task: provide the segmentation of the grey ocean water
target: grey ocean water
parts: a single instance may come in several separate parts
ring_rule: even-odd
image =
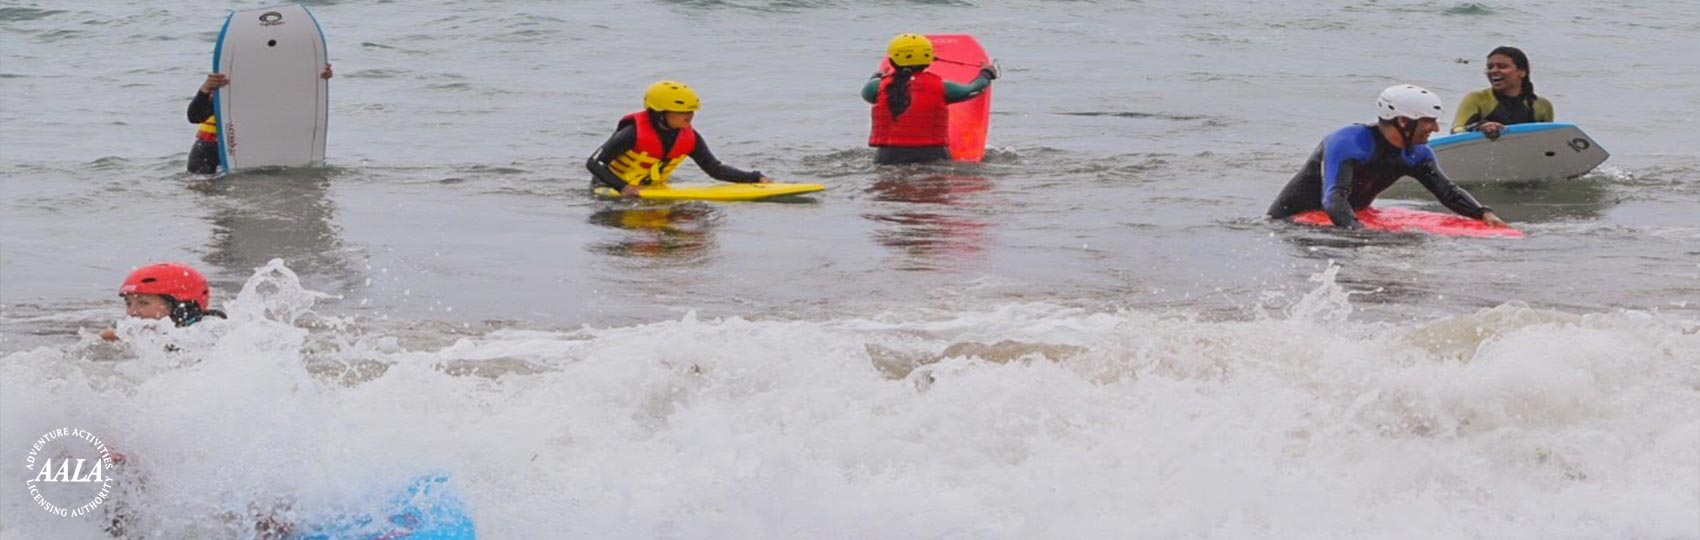
[[[253,492],[344,476],[380,447],[394,460],[460,471],[485,532],[496,538],[601,537],[1109,537],[1138,526],[1158,537],[1696,537],[1700,401],[1700,134],[1699,8],[1691,1],[1350,2],[962,1],[309,2],[325,29],[333,65],[329,167],[204,180],[182,173],[194,130],[183,110],[206,71],[223,12],[266,3],[4,2],[0,3],[0,351],[5,351],[5,464],[48,423],[89,423],[158,453],[266,462],[271,470],[226,477],[178,467],[170,511],[210,516],[221,502],[194,489]],[[1440,92],[1449,111],[1466,92],[1484,87],[1483,55],[1506,43],[1529,52],[1537,91],[1613,153],[1604,167],[1580,179],[1531,185],[1465,186],[1529,236],[1518,241],[1345,235],[1266,222],[1261,212],[1326,132],[1371,118],[1374,95],[1397,82]],[[865,144],[868,110],[856,95],[892,34],[973,32],[1002,64],[986,163],[877,169]],[[819,196],[782,203],[635,205],[592,199],[582,162],[655,79],[687,81],[705,100],[696,125],[724,161],[783,180],[827,183]],[[310,336],[266,326],[261,338],[231,332],[204,364],[107,351],[87,335],[123,315],[114,289],[133,267],[160,259],[195,263],[211,276],[221,305],[276,257],[315,292]],[[78,537],[61,522],[40,522],[6,476],[4,538]],[[265,290],[300,291],[285,278],[240,300],[257,314],[308,309]],[[174,414],[201,414],[182,394],[227,411],[203,422],[216,435],[185,440]],[[1413,182],[1384,194],[1383,204],[1444,210]],[[256,450],[232,439],[277,441],[310,441]],[[529,477],[493,461],[552,469]],[[333,429],[280,410],[330,417]],[[676,182],[708,180],[690,164]]]
[[[10,317],[113,304],[113,285],[133,267],[158,258],[203,263],[227,293],[268,258],[282,257],[318,289],[344,296],[331,310],[458,322],[503,319],[548,326],[639,322],[694,307],[705,314],[816,316],[897,306],[931,296],[982,300],[1081,299],[1133,306],[1229,309],[1299,284],[1331,258],[1347,263],[1342,280],[1380,291],[1360,299],[1395,311],[1451,313],[1513,300],[1563,308],[1699,310],[1700,163],[1688,125],[1700,110],[1691,93],[1700,69],[1689,49],[1700,21],[1692,5],[1373,3],[1299,7],[1214,3],[967,3],[695,2],[492,4],[318,4],[335,66],[329,169],[201,183],[178,173],[194,131],[181,112],[206,70],[222,9],[223,4],[7,6],[4,79],[4,296]],[[1486,83],[1480,72],[1484,51],[1509,42],[1531,52],[1538,92],[1554,101],[1561,119],[1584,124],[1615,155],[1603,170],[1577,181],[1515,189],[1479,188],[1476,194],[1531,234],[1521,242],[1349,238],[1266,225],[1259,214],[1323,134],[1343,124],[1366,121],[1376,92],[1395,81],[1422,84],[1455,101]],[[865,146],[867,108],[855,95],[890,34],[920,27],[977,33],[1008,71],[997,85],[990,160],[983,165],[876,171]],[[725,161],[787,180],[826,182],[831,190],[804,204],[682,205],[671,214],[596,201],[587,195],[583,160],[654,79],[687,80],[705,95],[699,127]],[[1439,208],[1413,185],[1390,198]]]

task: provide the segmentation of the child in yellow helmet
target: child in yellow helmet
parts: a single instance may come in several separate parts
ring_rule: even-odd
[[[695,112],[700,108],[700,99],[694,89],[678,81],[661,81],[651,85],[645,93],[643,110],[625,116],[617,124],[615,133],[591,155],[586,164],[593,177],[593,186],[606,186],[619,191],[624,197],[635,198],[644,187],[665,185],[672,172],[688,157],[713,179],[737,183],[769,183],[773,181],[758,171],[745,171],[723,164],[713,155],[704,139],[692,126]]]
[[[869,146],[876,147],[876,162],[882,164],[917,163],[950,159],[947,105],[972,99],[982,93],[1000,73],[992,63],[982,66],[979,77],[967,85],[950,82],[926,70],[935,60],[933,44],[926,36],[908,33],[897,36],[888,44],[887,65],[866,82],[862,90],[862,98],[873,106]]]

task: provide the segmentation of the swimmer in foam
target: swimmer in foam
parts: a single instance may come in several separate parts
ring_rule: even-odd
[[[225,312],[210,309],[210,287],[202,274],[191,266],[174,263],[159,263],[140,268],[129,275],[119,289],[119,295],[125,300],[127,316],[155,320],[169,318],[180,328],[196,324],[208,316],[227,318]],[[100,336],[107,341],[119,340],[116,330],[109,328],[101,331]]]
[[[191,266],[175,263],[157,263],[139,268],[130,274],[119,288],[119,295],[125,300],[127,316],[145,319],[169,319],[179,327],[191,326],[210,316],[226,318],[225,312],[208,308],[211,300],[210,286],[202,274]],[[146,498],[146,471],[135,466],[132,458],[114,445],[113,462],[117,468],[124,471],[109,503],[103,506],[105,531],[113,538],[131,538],[136,531],[141,501]],[[267,540],[283,540],[289,531],[287,525],[275,517],[276,511],[269,514],[255,514],[252,522],[257,538]],[[121,339],[115,329],[107,328],[99,333],[107,342]],[[167,346],[169,352],[177,349],[173,346]]]
[[[1396,85],[1383,91],[1377,101],[1379,121],[1376,125],[1354,125],[1339,129],[1325,138],[1279,195],[1268,211],[1268,217],[1281,219],[1312,210],[1325,210],[1335,227],[1361,228],[1354,211],[1369,207],[1377,196],[1404,175],[1415,178],[1453,212],[1497,226],[1506,225],[1491,209],[1478,203],[1474,197],[1451,181],[1438,166],[1433,152],[1427,144],[1430,134],[1437,130],[1443,103],[1437,95],[1413,85]]]
[[[1459,105],[1451,132],[1478,131],[1490,138],[1497,138],[1506,125],[1555,121],[1552,102],[1536,95],[1530,77],[1530,63],[1523,51],[1514,47],[1502,46],[1491,51],[1487,57],[1485,73],[1491,87],[1467,94]]]
[[[994,64],[982,65],[979,77],[965,85],[943,80],[940,76],[925,71],[935,60],[933,43],[926,37],[918,34],[907,33],[897,36],[889,43],[886,66],[868,80],[862,88],[862,98],[872,105],[872,124],[868,145],[877,149],[875,160],[877,164],[900,164],[951,160],[948,105],[969,100],[981,95],[1000,74]]]
[[[644,94],[644,110],[624,116],[617,124],[616,132],[590,156],[585,166],[592,174],[592,186],[605,186],[619,191],[624,197],[637,198],[643,187],[664,187],[673,172],[688,157],[711,177],[717,180],[736,183],[770,183],[774,181],[758,171],[744,171],[724,164],[713,155],[703,137],[692,126],[695,114],[700,108],[700,98],[693,88],[678,81],[661,81],[651,85]]]
[[[191,124],[199,124],[196,140],[190,151],[188,159],[188,171],[193,174],[215,174],[221,163],[219,144],[218,124],[212,100],[213,93],[219,88],[229,85],[230,81],[227,75],[219,73],[213,73],[208,75],[188,107],[187,118]],[[319,76],[325,80],[333,77],[332,65],[327,63]]]

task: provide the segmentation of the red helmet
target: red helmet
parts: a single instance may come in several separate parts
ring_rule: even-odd
[[[159,263],[138,268],[127,277],[120,289],[120,295],[139,294],[167,295],[180,302],[195,302],[203,309],[208,309],[210,302],[210,289],[207,281],[201,273],[187,265],[175,263]]]

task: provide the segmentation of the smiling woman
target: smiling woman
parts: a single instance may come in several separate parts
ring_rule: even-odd
[[[1491,87],[1467,94],[1459,106],[1451,132],[1480,131],[1491,138],[1497,137],[1504,126],[1537,122],[1552,122],[1554,118],[1553,106],[1549,101],[1536,95],[1530,76],[1530,65],[1527,57],[1519,48],[1502,46],[1491,51],[1487,58],[1486,76]]]

